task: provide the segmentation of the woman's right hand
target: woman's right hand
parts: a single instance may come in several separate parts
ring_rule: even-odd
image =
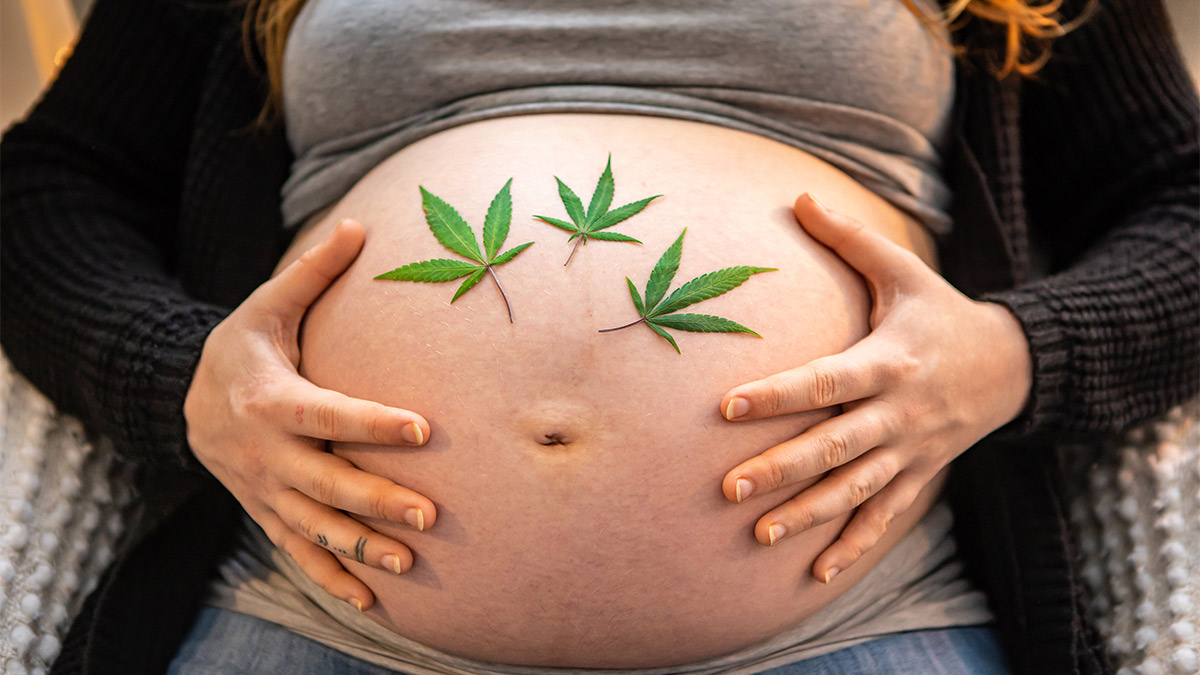
[[[236,498],[276,546],[288,553],[305,573],[328,592],[362,610],[373,604],[374,595],[341,565],[338,556],[401,575],[412,566],[412,553],[406,546],[367,527],[347,513],[405,523],[420,531],[432,526],[436,513],[432,501],[385,478],[356,469],[350,462],[325,451],[325,441],[420,446],[430,437],[429,425],[420,415],[319,388],[299,375],[298,327],[310,305],[354,261],[366,237],[360,223],[344,220],[329,237],[260,287],[210,333],[205,344],[184,404],[188,441],[196,457]]]

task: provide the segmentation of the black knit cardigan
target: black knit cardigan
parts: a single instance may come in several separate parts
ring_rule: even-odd
[[[265,94],[263,79],[243,54],[238,9],[226,0],[99,0],[70,62],[28,119],[9,130],[0,145],[0,339],[12,363],[63,409],[114,440],[122,455],[139,465],[140,508],[114,562],[72,626],[54,672],[162,672],[201,603],[205,579],[226,547],[239,511],[237,504],[199,465],[186,446],[182,403],[204,341],[211,328],[267,277],[288,239],[280,224],[279,195],[292,158],[281,130],[260,131],[252,125]],[[990,595],[1014,669],[1034,673],[1104,672],[1111,669],[1088,618],[1064,507],[1064,486],[1054,450],[1055,441],[1111,433],[1195,394],[1200,380],[1200,246],[1196,93],[1179,59],[1162,5],[1144,0],[1112,0],[1057,44],[1055,56],[1034,82],[992,78],[986,62],[995,52],[996,33],[977,22],[953,34],[969,51],[959,64],[952,147],[944,168],[955,193],[953,234],[940,242],[945,276],[968,294],[1010,307],[1030,340],[1035,372],[1032,399],[1020,418],[958,459],[950,487],[958,537],[974,578]],[[1068,16],[1078,15],[1082,0],[1066,3]]]

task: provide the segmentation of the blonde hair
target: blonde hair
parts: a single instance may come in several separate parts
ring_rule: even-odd
[[[901,0],[908,9],[929,25],[955,30],[975,17],[1005,27],[1004,59],[993,69],[995,76],[1002,79],[1011,75],[1030,77],[1043,67],[1051,53],[1050,47],[1052,40],[1063,35],[1085,20],[1097,0],[1091,0],[1081,16],[1067,23],[1060,22],[1059,10],[1063,0],[949,0],[942,11],[932,16],[917,6],[913,0]],[[259,124],[268,124],[278,119],[282,110],[282,69],[284,49],[291,27],[307,0],[247,0],[243,26],[243,42],[249,58],[253,59],[256,52],[264,65],[269,84],[269,96],[260,114]],[[965,54],[964,48],[946,44],[958,56]]]

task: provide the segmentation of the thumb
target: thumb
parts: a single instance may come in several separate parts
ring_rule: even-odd
[[[307,251],[261,288],[267,297],[263,298],[268,309],[281,313],[302,316],[322,292],[349,267],[362,248],[365,237],[364,227],[356,221],[347,219],[340,222],[326,240]]]
[[[818,241],[831,249],[863,276],[874,289],[895,284],[914,277],[914,273],[925,268],[924,264],[915,254],[891,241],[882,235],[867,228],[860,222],[848,216],[828,210],[808,192],[796,199],[793,212],[804,230]]]

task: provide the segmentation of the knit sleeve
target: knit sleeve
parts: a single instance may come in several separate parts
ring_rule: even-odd
[[[161,0],[100,0],[94,8],[73,54],[56,81],[26,120],[10,129],[0,144],[0,341],[13,364],[65,412],[78,416],[93,430],[111,437],[123,453],[140,462],[199,468],[186,444],[182,404],[206,336],[229,310],[190,300],[173,276],[173,245],[184,167],[200,87],[214,39],[217,11]]]
[[[1022,323],[1031,344],[1035,372],[1032,399],[1019,424],[1022,432],[1051,431],[1075,434],[1114,431],[1163,411],[1200,390],[1200,158],[1197,141],[1198,111],[1196,92],[1178,54],[1162,3],[1133,0],[1104,3],[1080,28],[1057,41],[1054,56],[1034,82],[1025,83],[1020,121],[1025,203],[1033,239],[1046,253],[1047,276],[1009,291],[989,294],[981,298],[1007,305]]]

